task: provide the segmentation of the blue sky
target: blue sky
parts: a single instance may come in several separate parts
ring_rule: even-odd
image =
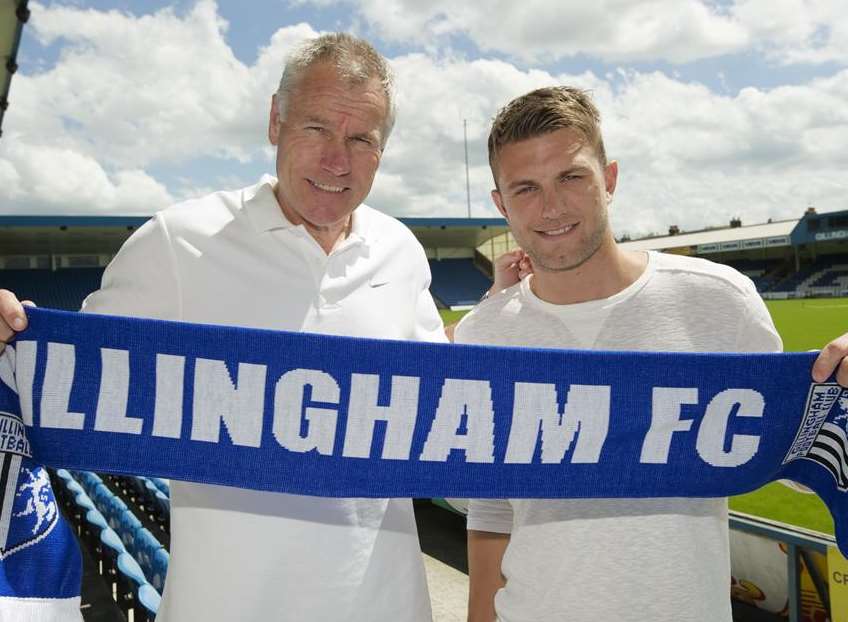
[[[249,184],[274,168],[266,137],[267,108],[286,53],[302,39],[326,30],[350,30],[369,39],[391,60],[398,77],[400,115],[368,203],[395,216],[463,216],[466,212],[462,122],[468,120],[472,214],[495,216],[488,194],[493,182],[486,163],[485,140],[491,115],[511,98],[541,85],[567,83],[591,89],[601,110],[607,151],[621,163],[621,179],[611,215],[616,232],[634,235],[663,231],[673,223],[687,230],[720,225],[736,215],[747,224],[799,216],[809,204],[824,212],[848,207],[848,28],[844,0],[606,0],[593,3],[547,0],[458,3],[453,0],[293,0],[94,1],[32,2],[32,20],[26,25],[0,146],[0,214],[149,214],[169,204],[210,191]]]

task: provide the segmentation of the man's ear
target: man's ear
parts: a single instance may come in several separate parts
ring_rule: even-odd
[[[618,166],[617,161],[611,161],[606,166],[604,170],[605,188],[609,199],[611,199],[615,191],[617,183],[618,173]]]
[[[269,116],[268,133],[268,138],[271,145],[277,146],[279,137],[279,128],[280,122],[277,105],[277,96],[275,93],[272,97]]]
[[[509,216],[508,218],[507,212],[504,206],[502,196],[497,188],[491,191],[491,197],[494,203],[499,211],[506,220],[509,221]]]

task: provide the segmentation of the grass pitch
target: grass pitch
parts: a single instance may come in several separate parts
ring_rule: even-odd
[[[834,338],[848,331],[848,298],[765,301],[783,341],[785,351],[802,351],[818,349]],[[816,495],[798,493],[778,483],[771,483],[756,491],[731,498],[730,509],[830,534],[834,533],[832,517]],[[443,321],[447,324],[456,322],[467,312],[441,310]]]

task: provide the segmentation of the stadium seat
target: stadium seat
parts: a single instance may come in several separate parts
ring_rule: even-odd
[[[117,588],[117,599],[119,607],[123,610],[125,614],[131,609],[135,609],[136,596],[140,587],[144,585],[149,585],[142,570],[136,561],[129,553],[125,551],[118,556],[116,564],[117,572],[116,578]]]
[[[492,281],[485,276],[474,264],[473,259],[446,259],[442,260],[430,260],[429,263],[432,275],[431,292],[445,307],[464,306],[476,304],[480,299],[483,293],[491,287]]]
[[[143,527],[140,521],[130,510],[126,510],[117,515],[117,521],[118,527],[116,530],[121,539],[128,551],[135,553],[137,546],[136,542],[137,536],[137,532]]]
[[[161,478],[153,477],[149,478],[160,491],[167,496],[170,497],[170,487],[169,482]]]
[[[169,562],[169,552],[163,548],[160,548],[155,551],[152,563],[152,573],[149,579],[152,585],[161,593],[164,587],[165,580],[167,573]]]
[[[79,309],[84,298],[90,293],[99,289],[103,268],[74,268],[55,270],[3,270],[3,286],[17,294],[21,300],[28,299],[35,301],[41,306],[74,311]]]
[[[149,584],[138,587],[137,600],[141,610],[136,607],[134,620],[144,622],[153,622],[158,611],[161,601],[160,592],[155,589]]]

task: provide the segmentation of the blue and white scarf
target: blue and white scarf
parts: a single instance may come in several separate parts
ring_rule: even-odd
[[[833,383],[811,383],[810,371],[815,354],[706,354],[576,351],[400,342],[123,318],[29,309],[29,326],[0,358],[0,508],[0,598],[68,598],[79,593],[79,556],[70,531],[60,517],[42,465],[169,478],[307,495],[354,497],[611,498],[630,497],[720,497],[751,491],[775,479],[788,478],[814,489],[833,513],[840,550],[848,554],[848,441],[848,391]]]

